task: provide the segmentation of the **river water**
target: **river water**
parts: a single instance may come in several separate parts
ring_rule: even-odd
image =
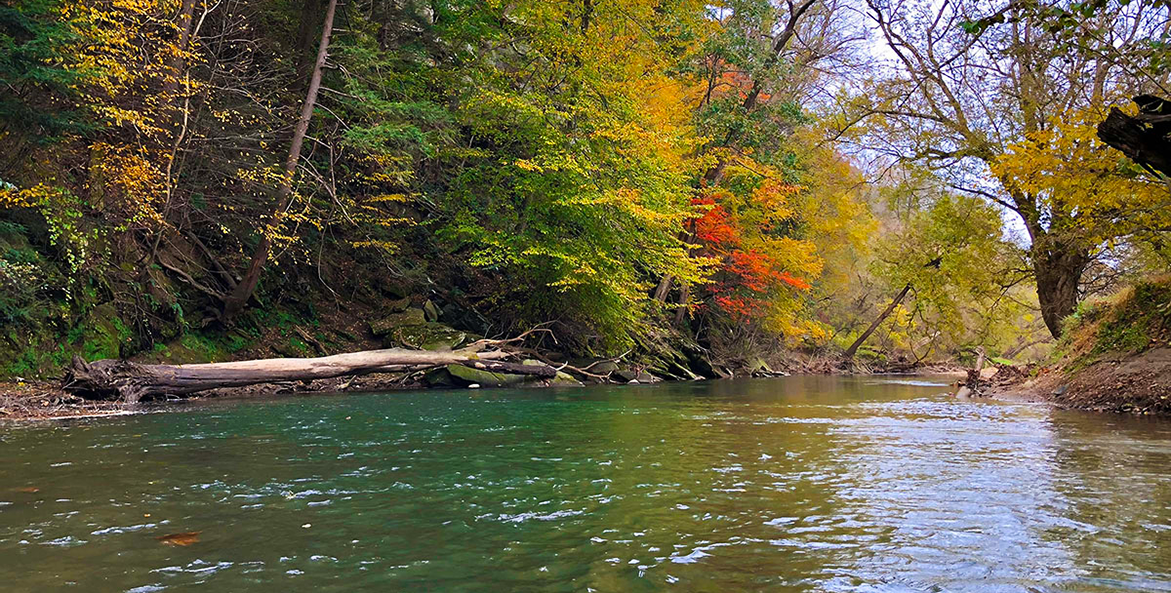
[[[1041,405],[951,400],[942,379],[794,377],[785,379],[552,390],[494,390],[295,397],[193,404],[172,412],[64,423],[0,426],[0,590],[7,591],[256,591],[1034,591],[1171,591],[1171,422],[1053,410]],[[158,537],[197,531],[170,544]]]

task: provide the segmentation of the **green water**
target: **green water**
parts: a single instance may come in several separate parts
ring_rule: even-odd
[[[1056,411],[1037,405],[952,401],[940,379],[790,378],[739,382],[533,391],[467,391],[300,397],[187,405],[181,411],[67,423],[0,426],[0,590],[5,591],[621,591],[1171,591],[1171,422]],[[157,536],[199,530],[199,541],[185,547],[162,545]]]

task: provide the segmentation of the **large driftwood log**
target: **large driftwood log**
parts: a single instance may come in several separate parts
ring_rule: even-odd
[[[183,395],[216,388],[246,386],[255,384],[320,379],[376,373],[424,369],[452,364],[460,364],[491,371],[533,375],[548,378],[556,375],[556,369],[545,365],[524,365],[500,361],[513,353],[498,350],[482,352],[474,345],[465,349],[447,352],[388,349],[357,352],[314,358],[287,358],[218,363],[178,365],[149,365],[120,360],[101,360],[89,363],[76,356],[64,379],[64,390],[89,397],[122,399],[128,402],[136,402],[147,397],[163,395]]]

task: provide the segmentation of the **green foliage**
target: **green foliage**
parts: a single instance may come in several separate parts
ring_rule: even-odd
[[[57,0],[21,0],[13,4],[0,7],[0,84],[9,90],[0,94],[0,120],[18,126],[42,143],[58,139],[64,134],[81,132],[91,128],[82,115],[72,109],[61,110],[47,100],[47,96],[74,93],[74,87],[86,74],[62,65],[60,58],[65,46],[76,37],[72,26],[59,18],[64,2]]]
[[[1168,332],[1171,328],[1171,281],[1148,281],[1138,283],[1131,289],[1118,296],[1109,310],[1098,313],[1103,318],[1096,330],[1096,339],[1092,354],[1111,352],[1138,353],[1146,350],[1156,344],[1168,342]]]

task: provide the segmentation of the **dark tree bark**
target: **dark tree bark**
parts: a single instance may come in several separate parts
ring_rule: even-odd
[[[660,281],[653,295],[653,299],[661,303],[665,303],[668,295],[673,284],[674,278],[671,274],[666,274]]]
[[[911,284],[907,284],[895,298],[863,333],[863,334],[856,339],[845,352],[846,359],[852,359],[861,345],[862,345],[905,298],[912,288]]]
[[[328,54],[331,33],[338,0],[329,0],[319,43],[317,57],[299,119],[296,124],[285,166],[284,176],[278,189],[276,206],[269,218],[269,222],[275,222],[288,207],[292,193],[292,187],[306,134],[311,121],[321,83],[322,74]],[[242,310],[252,295],[259,281],[260,275],[269,256],[272,244],[270,233],[261,227],[261,238],[253,254],[247,271],[241,281],[225,301],[224,306],[224,317],[229,319]]]
[[[1057,339],[1061,337],[1063,320],[1075,311],[1078,301],[1080,280],[1091,259],[1087,250],[1059,246],[1054,249],[1046,249],[1044,244],[1035,243],[1032,249],[1034,273],[1037,287],[1037,292],[1043,319],[1052,336]]]
[[[297,86],[303,89],[307,84],[315,58],[314,43],[320,39],[319,32],[323,24],[322,15],[328,6],[328,0],[303,0],[301,15],[294,45],[294,56],[297,75]]]
[[[1154,97],[1141,96],[1134,99],[1142,111],[1136,116],[1129,116],[1116,108],[1112,108],[1106,120],[1100,123],[1097,129],[1097,134],[1102,141],[1120,151],[1137,163],[1171,178],[1171,103]]]

